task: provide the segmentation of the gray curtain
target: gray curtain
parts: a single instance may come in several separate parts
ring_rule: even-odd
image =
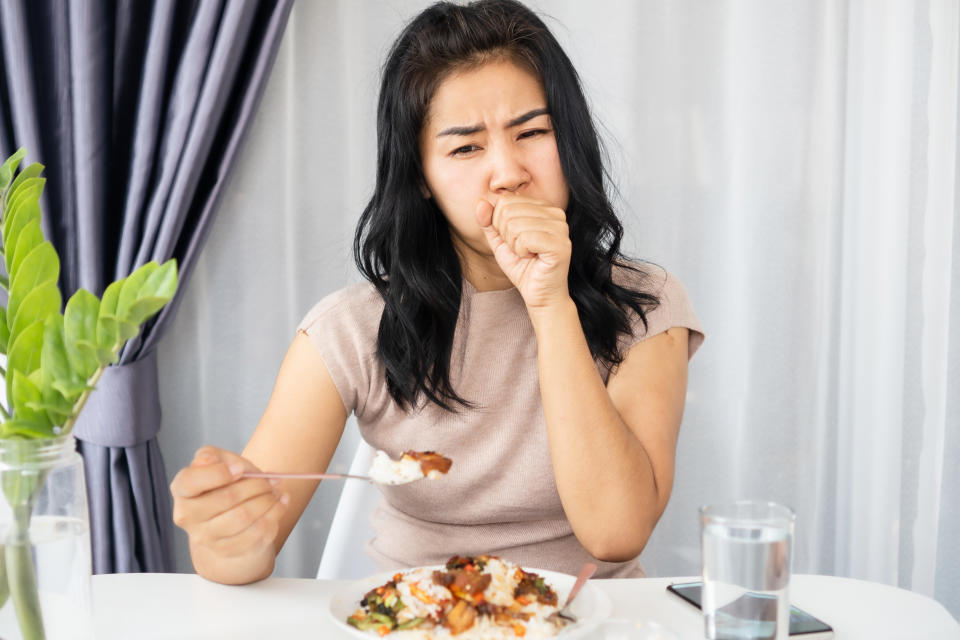
[[[27,161],[46,164],[47,186],[43,200],[45,231],[62,256],[61,287],[67,297],[80,286],[100,295],[107,284],[149,260],[178,259],[181,287],[176,298],[123,349],[119,364],[106,370],[74,430],[87,469],[95,573],[173,570],[171,505],[157,437],[160,421],[155,347],[171,320],[209,228],[242,139],[258,106],[293,0],[0,0],[0,157],[22,146],[28,149]]]

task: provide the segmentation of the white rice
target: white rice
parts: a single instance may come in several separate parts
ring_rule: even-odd
[[[404,484],[425,478],[419,462],[409,457],[403,457],[399,460],[393,460],[384,451],[378,450],[375,455],[368,474],[374,482],[387,485],[395,485]]]
[[[453,598],[451,592],[445,587],[435,584],[432,578],[433,570],[421,568],[405,573],[403,579],[397,583],[397,590],[401,600],[405,606],[397,614],[397,620],[401,623],[414,618],[438,616],[442,609],[441,601]],[[415,595],[411,585],[420,593],[421,597]],[[434,603],[425,602],[420,598],[432,599]]]
[[[509,564],[498,558],[491,558],[485,566],[484,573],[489,573],[491,577],[490,585],[484,590],[484,596],[489,603],[504,606],[508,606],[514,602],[513,592],[520,581],[521,576],[516,565]]]
[[[453,597],[448,589],[433,583],[433,569],[421,568],[405,572],[397,585],[397,590],[405,607],[396,615],[399,623],[417,617],[437,617],[442,607],[439,602]],[[390,632],[387,637],[405,640],[445,640],[453,638],[460,640],[497,640],[514,639],[518,637],[511,626],[497,625],[490,616],[478,616],[472,627],[455,636],[447,628],[440,626],[429,629],[413,629]],[[490,558],[482,571],[491,575],[491,582],[484,591],[484,599],[492,604],[508,606],[514,603],[513,593],[521,578],[520,568],[515,564],[496,558]],[[516,620],[525,629],[524,640],[539,640],[556,636],[560,629],[545,619],[559,607],[541,604],[535,600],[522,607],[521,611],[531,614],[530,620]],[[425,603],[413,595],[410,584],[415,585],[422,593],[435,600],[438,604]],[[371,631],[370,636],[379,635]]]

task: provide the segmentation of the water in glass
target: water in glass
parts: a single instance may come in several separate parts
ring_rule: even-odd
[[[30,537],[36,570],[36,576],[45,628],[47,639],[57,638],[83,640],[92,637],[90,586],[91,547],[87,523],[79,518],[42,515],[32,518],[30,526]],[[12,607],[0,608],[0,628],[11,636],[0,634],[0,638],[17,637],[17,621]]]
[[[787,640],[789,628],[789,584],[792,532],[792,520],[787,523],[758,520],[717,517],[705,520],[702,533],[703,607],[707,639],[716,640]]]
[[[10,591],[0,604],[0,638],[11,640],[27,637],[44,637],[48,640],[88,640],[92,637],[91,566],[91,549],[83,465],[72,436],[62,436],[54,439],[37,441],[0,439],[0,543],[5,562],[3,571]],[[24,484],[32,488],[30,518],[16,517],[13,505],[25,494],[15,490]],[[29,615],[30,622],[25,623],[16,606],[17,601],[30,603],[30,610],[39,610],[40,624],[36,622],[37,614]],[[30,570],[24,568],[24,561],[29,562]],[[18,567],[14,573],[12,561]]]

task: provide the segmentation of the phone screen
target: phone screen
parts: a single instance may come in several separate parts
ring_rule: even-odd
[[[797,607],[791,605],[789,635],[794,636],[828,632],[832,632],[832,627]],[[698,608],[701,608],[701,592],[702,582],[697,582],[670,584],[667,590],[677,595]],[[766,604],[769,596],[749,593],[744,596],[744,602],[739,604],[739,608],[743,608],[742,614],[746,614],[750,610],[757,607],[762,607]]]

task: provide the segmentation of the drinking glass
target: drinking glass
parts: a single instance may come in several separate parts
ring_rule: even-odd
[[[700,507],[703,596],[702,600],[706,638],[713,640],[788,640],[790,610],[788,589],[789,585],[795,515],[791,509],[773,502],[740,501],[732,503]]]

